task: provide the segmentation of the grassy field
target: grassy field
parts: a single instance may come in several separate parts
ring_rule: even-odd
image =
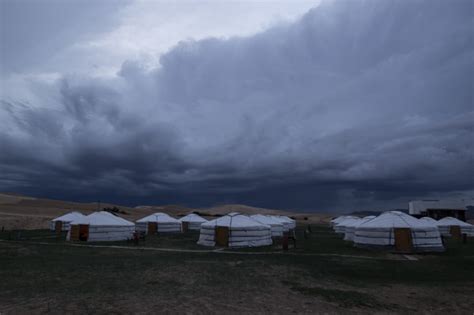
[[[298,230],[296,248],[284,253],[279,246],[257,249],[225,250],[216,251],[196,245],[197,233],[149,237],[137,246],[130,242],[98,243],[86,245],[116,245],[120,248],[75,247],[45,230],[23,231],[8,231],[0,233],[0,313],[114,313],[183,312],[206,313],[212,312],[241,313],[257,312],[270,313],[355,313],[379,312],[386,313],[402,313],[420,311],[427,313],[472,313],[474,306],[474,239],[465,244],[449,240],[446,253],[414,256],[416,261],[407,260],[404,256],[383,252],[357,249],[324,226],[312,226],[313,233],[305,240],[302,229]],[[201,252],[157,251],[152,249],[175,249],[204,250]]]

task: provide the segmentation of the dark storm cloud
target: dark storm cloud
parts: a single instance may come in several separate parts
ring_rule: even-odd
[[[160,58],[160,68],[148,70],[138,60],[125,62],[115,78],[95,78],[66,75],[54,82],[28,82],[29,89],[35,91],[28,102],[11,96],[3,101],[0,164],[2,189],[53,193],[79,197],[89,196],[120,199],[129,202],[185,202],[197,205],[225,202],[241,202],[264,206],[326,210],[406,206],[407,200],[426,196],[468,196],[473,191],[473,126],[474,116],[472,88],[473,47],[471,5],[469,1],[330,1],[309,12],[294,24],[277,26],[252,37],[182,42]]]

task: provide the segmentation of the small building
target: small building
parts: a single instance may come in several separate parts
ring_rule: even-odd
[[[427,221],[417,219],[405,213],[398,211],[389,211],[383,213],[377,217],[358,225],[355,230],[354,239],[354,244],[356,247],[369,248],[376,248],[394,250],[400,252],[419,252],[444,251],[440,233],[436,225]]]
[[[281,237],[283,236],[284,228],[283,222],[277,220],[270,216],[268,216],[260,214],[255,214],[257,215],[251,215],[250,218],[262,224],[268,225],[271,227],[272,237]],[[289,227],[288,230],[286,231],[289,231]]]
[[[436,222],[436,223],[442,236],[450,236],[454,238],[461,238],[463,233],[469,236],[474,236],[474,226],[466,222],[464,222],[452,217],[446,217]]]
[[[232,248],[243,247],[251,247],[266,246],[273,245],[271,227],[268,225],[262,224],[254,220],[247,216],[236,213],[232,213],[222,217],[203,223],[200,230],[200,236],[197,244],[205,246],[219,246]]]
[[[136,231],[142,233],[152,235],[150,234],[165,233],[178,233],[182,232],[182,224],[179,220],[172,217],[167,214],[163,213],[155,213],[150,215],[136,221]]]
[[[202,223],[208,222],[209,221],[196,214],[192,213],[191,213],[179,219],[182,223],[182,228],[184,233],[185,232],[189,230],[195,230],[199,231]]]
[[[467,208],[465,203],[463,201],[431,200],[418,200],[414,201],[409,201],[409,214],[415,217],[419,218],[427,216],[433,218],[437,220],[441,219],[445,217],[453,217],[458,219],[462,221],[466,221],[466,212]]]
[[[82,213],[78,212],[71,212],[66,214],[65,214],[54,219],[50,221],[50,230],[55,231],[59,233],[63,231],[69,231],[70,227],[70,222],[74,221],[75,220],[83,218],[84,216]]]
[[[122,218],[101,210],[100,212],[95,212],[89,215],[70,222],[70,229],[67,235],[67,240],[72,241],[119,241],[132,239],[135,228],[134,224]]]

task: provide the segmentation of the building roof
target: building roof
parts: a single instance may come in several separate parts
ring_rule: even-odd
[[[363,223],[367,222],[377,217],[375,216],[367,216],[363,218],[360,218],[354,219],[350,221],[345,224],[346,227],[356,227]]]
[[[53,219],[52,221],[58,221],[69,222],[79,219],[85,216],[82,213],[74,211],[75,212],[72,212],[65,214]]]
[[[78,219],[71,222],[71,225],[76,225],[80,224],[89,225],[99,225],[104,226],[102,225],[113,226],[133,226],[134,223],[117,216],[105,211],[101,211],[99,212],[95,212],[87,216],[83,216],[83,217]]]
[[[398,211],[388,211],[383,213],[377,217],[370,220],[359,225],[358,228],[417,228],[421,228],[434,227],[435,225],[429,222],[417,219],[405,213]]]
[[[283,222],[282,222],[278,220],[273,217],[260,214],[255,214],[257,215],[252,215],[249,217],[253,219],[260,223],[274,226],[277,225],[283,226]]]
[[[165,213],[157,212],[159,213],[154,213],[138,220],[135,222],[153,222],[172,223],[172,222],[176,223],[180,223],[182,222],[172,217]]]
[[[268,229],[272,228],[268,225],[263,224],[256,221],[247,216],[239,214],[229,214],[219,218],[206,222],[201,225],[203,227],[222,226],[232,228],[247,228],[256,230],[261,229]]]
[[[453,217],[444,217],[436,222],[437,225],[440,226],[472,226],[472,225],[466,222],[465,222]]]
[[[193,214],[189,214],[179,219],[179,221],[184,222],[195,222],[200,223],[209,221],[196,214],[192,213]]]

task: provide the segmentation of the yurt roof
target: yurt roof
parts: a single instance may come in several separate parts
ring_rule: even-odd
[[[405,213],[398,211],[389,211],[383,213],[377,217],[373,219],[359,225],[359,227],[370,228],[385,228],[383,227],[392,228],[405,228],[403,227],[413,228],[417,227],[421,228],[426,227],[430,227],[435,226],[431,223],[426,221],[421,221]]]
[[[180,221],[172,217],[165,213],[162,213],[158,212],[160,213],[155,213],[147,216],[136,221],[137,222],[164,222],[162,223],[169,222],[174,222],[181,223]]]
[[[472,225],[466,222],[465,222],[453,217],[444,217],[436,222],[437,225],[440,226],[463,226],[472,226]]]
[[[203,223],[202,226],[217,226],[238,227],[266,227],[270,228],[270,226],[260,223],[256,221],[245,215],[236,214],[234,215],[226,215],[216,219]]]
[[[192,213],[193,214],[189,214],[179,219],[179,221],[186,222],[196,222],[200,223],[203,222],[207,222],[207,220],[196,214]]]
[[[345,226],[356,221],[360,220],[360,218],[355,216],[346,216],[346,217],[335,224],[335,225],[344,226]]]
[[[348,216],[344,215],[342,216],[340,216],[335,218],[331,220],[331,222],[336,224],[340,222],[346,218]]]
[[[60,216],[52,220],[53,221],[62,221],[69,222],[84,217],[84,215],[82,213],[74,211]]]
[[[437,224],[437,220],[434,219],[430,217],[423,217],[418,220],[420,220],[433,223],[433,224]]]
[[[75,225],[79,224],[94,225],[105,225],[132,226],[135,224],[122,218],[105,211],[101,211],[99,212],[95,212],[87,216],[83,216],[83,217],[78,219],[71,222],[71,224]]]
[[[274,216],[272,217],[277,218],[285,222],[292,223],[293,223],[296,221],[286,216]]]
[[[346,224],[343,224],[347,227],[351,227],[354,226],[354,227],[358,226],[363,223],[367,222],[377,217],[375,216],[367,216],[363,218],[354,219]]]
[[[260,223],[270,225],[283,225],[283,223],[281,221],[277,220],[273,217],[260,214],[255,214],[257,215],[252,215],[249,217]]]

